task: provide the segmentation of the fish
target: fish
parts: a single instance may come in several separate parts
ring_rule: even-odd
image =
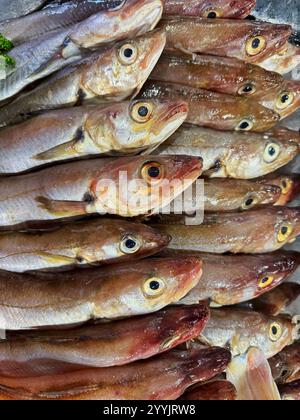
[[[9,104],[0,109],[0,127],[23,121],[25,119],[43,111],[82,105],[93,100],[98,103],[116,102],[133,98],[139,91],[150,74],[163,50],[165,43],[165,34],[159,30],[135,39],[111,45],[74,65],[62,70],[30,91],[22,94]],[[134,57],[127,58],[124,54],[129,54],[131,51]]]
[[[125,217],[135,217],[146,214],[159,207],[165,207],[193,183],[202,174],[202,159],[185,156],[156,157],[132,156],[134,157],[102,158],[68,163],[55,167],[50,167],[31,174],[0,179],[0,229],[5,230],[12,228],[19,228],[26,223],[69,219],[90,214],[107,214]]]
[[[278,186],[281,188],[281,195],[275,205],[284,206],[294,200],[300,193],[300,177],[296,174],[269,174],[271,175],[261,178],[257,179],[257,183]]]
[[[121,10],[103,11],[93,15],[89,18],[69,28],[58,30],[49,35],[47,34],[15,47],[10,53],[10,57],[14,60],[15,66],[0,82],[0,101],[4,102],[18,93],[27,86],[34,82],[55,72],[88,57],[94,57],[92,61],[102,60],[102,65],[106,66],[106,78],[113,69],[108,67],[107,61],[107,54],[114,52],[114,75],[113,80],[124,72],[124,65],[128,74],[130,69],[150,54],[148,63],[152,63],[153,46],[151,42],[152,34],[134,43],[129,39],[134,39],[154,29],[160,19],[163,8],[162,0],[127,0]],[[92,55],[91,50],[104,45],[103,50]],[[162,40],[156,39],[156,51],[160,48]],[[109,44],[119,41],[123,43],[114,47]],[[162,41],[165,45],[165,33]],[[161,38],[163,33],[159,31]],[[148,40],[144,46],[144,40]],[[149,40],[152,47],[149,48]],[[106,49],[104,44],[108,44]]]
[[[202,259],[203,263],[203,275],[198,285],[187,294],[179,303],[188,305],[208,301],[211,307],[227,306],[242,303],[257,298],[262,295],[276,288],[292,274],[298,267],[300,263],[298,253],[286,252],[257,255],[238,255],[234,256],[199,253],[185,253],[182,254],[195,255]]]
[[[281,116],[281,120],[287,117],[296,111],[300,108],[300,81],[289,80],[285,80],[279,90],[262,96],[260,100],[260,103],[267,108],[271,109]]]
[[[291,142],[297,143],[300,148],[300,135],[299,131],[289,129],[289,128],[282,126],[276,126],[269,130],[268,130],[267,134],[275,136],[280,139],[287,140]]]
[[[1,378],[0,393],[0,398],[5,400],[9,399],[44,400],[174,400],[180,397],[188,387],[198,382],[203,382],[209,380],[225,370],[230,360],[230,353],[224,349],[215,348],[211,349],[189,350],[174,350],[147,360],[137,362],[121,367],[93,368],[55,375],[51,375],[35,378]]]
[[[224,380],[212,380],[212,381],[204,384],[196,385],[186,392],[180,399],[186,401],[192,400],[190,401],[197,401],[201,400],[206,401],[231,401],[237,399],[237,391],[235,387],[231,382]]]
[[[270,134],[259,134],[239,132],[223,132],[201,127],[187,125],[183,125],[168,139],[159,147],[156,149],[155,154],[163,156],[172,154],[174,155],[182,153],[193,156],[201,156],[203,160],[203,172],[206,177],[213,178],[254,179],[269,174],[286,165],[294,159],[299,153],[299,145],[289,140],[279,138]]]
[[[237,400],[244,401],[280,401],[281,399],[277,386],[273,379],[270,367],[264,354],[260,349],[253,347],[247,353],[233,359],[231,363],[230,363],[226,372],[226,379],[233,383],[237,390]]]
[[[297,300],[300,295],[300,285],[296,283],[287,282],[280,285],[273,290],[260,297],[249,302],[249,306],[255,310],[271,316],[276,316],[280,314],[285,312],[286,308],[295,301]]]
[[[40,327],[71,326],[95,319],[110,320],[153,313],[181,299],[198,283],[202,274],[202,261],[195,257],[149,259],[135,262],[131,253],[131,261],[122,265],[111,265],[90,270],[68,271],[64,273],[50,273],[27,277],[18,282],[15,276],[3,275],[1,281],[0,324],[2,330],[14,330],[31,329]]]
[[[79,107],[58,110],[40,115],[14,126],[9,126],[0,131],[0,174],[18,174],[51,163],[97,155],[118,156],[142,153],[147,154],[152,151],[174,132],[185,121],[188,110],[187,104],[182,101],[129,101],[113,104],[109,106]],[[20,155],[20,159],[15,158]]]
[[[170,307],[152,314],[106,323],[99,323],[89,326],[83,326],[72,330],[42,331],[8,333],[5,340],[0,340],[0,375],[6,377],[18,377],[39,376],[71,371],[85,367],[99,367],[122,366],[140,360],[146,359],[171,349],[199,335],[205,326],[209,316],[208,308],[202,305],[191,307]]]
[[[45,4],[47,0],[1,0],[0,3],[1,14],[0,15],[0,21],[8,19],[16,18],[20,16],[26,15],[37,10]]]
[[[182,57],[171,55],[165,53],[159,60],[156,66],[150,76],[150,79],[161,82],[165,82],[185,85],[193,88],[202,89],[228,94],[256,98],[268,93],[273,94],[275,89],[280,89],[283,83],[283,77],[277,73],[267,71],[259,66],[241,61],[234,58],[218,57],[211,55],[197,55]]]
[[[291,383],[300,380],[300,346],[299,342],[297,342],[283,349],[282,351],[272,358],[269,361],[272,371],[273,376],[277,384],[282,384]]]
[[[293,324],[292,320],[286,317],[269,317],[263,314],[250,310],[245,310],[234,308],[211,309],[211,316],[202,334],[198,338],[199,341],[212,346],[219,346],[229,349],[234,357],[242,355],[248,352],[251,347],[256,347],[260,349],[268,360],[288,345],[292,344],[299,334],[297,330],[297,325]]]
[[[12,42],[15,46],[27,42],[32,39],[51,33],[56,30],[69,27],[77,23],[86,19],[97,12],[117,10],[121,8],[127,0],[68,0],[63,2],[55,2],[40,10],[28,15],[13,19],[0,22],[0,33]]]
[[[264,0],[256,0],[256,5],[254,9],[251,14],[254,17],[261,20],[265,20],[269,21],[273,23],[277,23],[292,24],[293,28],[300,29],[300,26],[297,13],[299,9],[299,4],[297,0],[289,0],[285,3],[283,8],[281,0],[272,0],[268,2]]]
[[[11,232],[0,236],[1,249],[0,254],[0,270],[22,273],[28,271],[40,270],[61,269],[90,266],[102,263],[102,264],[120,262],[127,260],[137,259],[156,254],[166,247],[170,239],[167,235],[140,223],[134,223],[121,220],[102,218],[93,220],[83,221],[64,225],[58,228],[41,232]],[[19,278],[20,285],[24,278]],[[9,275],[5,272],[4,279]]]
[[[191,53],[210,54],[223,57],[233,57],[251,63],[259,65],[261,62],[274,55],[284,47],[292,34],[292,27],[289,25],[272,24],[267,22],[258,22],[247,20],[194,18],[188,17],[177,17],[163,20],[159,25],[167,32],[167,42],[166,49],[168,52],[179,51],[186,53]]]
[[[284,75],[291,72],[296,69],[300,63],[300,47],[296,45],[291,44],[290,42],[286,42],[284,46],[274,55],[264,60],[260,64],[260,66],[269,71],[273,71],[278,73]]]
[[[140,98],[145,99],[173,99],[187,101],[189,108],[189,112],[186,121],[188,123],[215,129],[219,130],[240,131],[250,131],[263,132],[275,126],[279,120],[279,115],[273,111],[260,105],[256,100],[250,98],[228,95],[201,89],[193,88],[183,85],[160,82],[150,82],[146,83],[141,93]]]
[[[282,400],[300,400],[300,381],[295,381],[295,382],[288,384],[281,385],[280,384],[279,389],[281,396]]]
[[[234,254],[241,253],[250,254],[269,253],[280,249],[289,243],[293,243],[300,234],[300,207],[294,207],[292,208],[271,206],[261,210],[250,210],[246,212],[206,213],[202,224],[195,223],[192,217],[187,220],[187,217],[177,216],[160,216],[158,220],[152,220],[150,224],[166,234],[170,235],[172,239],[168,247],[173,250],[181,249],[187,251],[195,251],[222,254],[230,252]]]
[[[165,3],[164,16],[188,16],[210,18],[212,19],[217,18],[245,19],[255,7],[255,0],[234,1],[226,0],[215,0],[213,3],[209,0],[166,0]]]

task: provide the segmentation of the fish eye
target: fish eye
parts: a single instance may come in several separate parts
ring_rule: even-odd
[[[222,15],[221,10],[219,9],[213,9],[209,8],[204,12],[203,17],[211,19],[215,19],[221,17]]]
[[[281,190],[283,195],[284,195],[288,194],[292,187],[292,180],[288,179],[289,178],[285,178],[281,180],[280,185]]]
[[[283,110],[290,106],[293,103],[294,99],[294,93],[292,92],[284,92],[280,94],[276,102],[276,108],[280,110]]]
[[[267,145],[266,145],[263,157],[265,162],[267,163],[271,163],[275,161],[278,157],[280,153],[280,146],[276,143],[267,143]]]
[[[252,194],[253,195],[248,195],[245,200],[242,206],[242,209],[245,210],[252,208],[256,203],[257,205],[257,200],[255,196]]]
[[[247,83],[240,88],[238,92],[239,95],[250,95],[256,92],[256,88],[254,84],[250,83]]]
[[[161,181],[164,175],[164,171],[162,165],[156,162],[151,162],[147,163],[142,167],[141,174],[143,178],[146,182],[151,183]]]
[[[251,56],[255,56],[262,52],[265,48],[267,43],[265,38],[262,36],[256,36],[249,38],[246,42],[246,50],[247,54]]]
[[[149,121],[152,115],[153,111],[153,105],[149,103],[143,102],[139,102],[135,104],[134,104],[131,110],[131,116],[133,120],[139,123],[145,123]]]
[[[133,236],[131,235],[126,235],[122,240],[120,246],[120,250],[125,254],[131,254],[135,253],[141,248],[141,244],[139,240]]]
[[[143,291],[146,296],[151,297],[157,297],[161,295],[164,291],[166,287],[166,285],[164,281],[160,278],[156,277],[152,277],[152,278],[146,280],[143,285]]]
[[[263,275],[259,280],[259,288],[262,289],[269,287],[273,282],[274,281],[274,277],[270,275]]]
[[[242,120],[239,124],[237,128],[237,131],[250,131],[252,129],[254,125],[252,121],[248,119],[243,119],[245,120]]]
[[[279,243],[282,243],[288,240],[288,239],[291,235],[293,231],[293,227],[291,223],[287,222],[284,222],[279,228],[277,236],[277,239]]]
[[[279,323],[275,322],[270,325],[269,333],[269,337],[271,341],[275,342],[279,340],[282,336],[283,332],[282,327]]]
[[[122,64],[126,65],[130,65],[134,63],[136,60],[138,55],[138,51],[137,47],[133,44],[124,44],[119,50],[119,58]]]

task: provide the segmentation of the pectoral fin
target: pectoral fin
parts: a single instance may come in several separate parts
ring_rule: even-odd
[[[82,202],[68,201],[64,201],[52,200],[46,197],[41,196],[36,198],[36,200],[39,205],[39,207],[45,210],[50,213],[59,217],[72,217],[86,214],[86,203]]]
[[[69,159],[67,158],[77,157],[78,153],[75,149],[76,144],[78,143],[78,139],[74,139],[70,141],[50,149],[35,156],[34,155],[34,159],[44,161],[54,161],[59,160],[64,158]]]
[[[54,266],[62,266],[66,265],[75,264],[77,260],[75,258],[59,255],[57,255],[45,252],[41,252],[37,255],[47,261],[48,263]]]

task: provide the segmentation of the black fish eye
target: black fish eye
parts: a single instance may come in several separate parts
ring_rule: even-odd
[[[241,123],[239,127],[240,127],[240,129],[244,130],[248,128],[249,127],[249,123],[245,121]]]
[[[127,58],[131,58],[133,55],[133,50],[130,48],[126,48],[124,51],[124,56]]]
[[[261,42],[259,38],[254,38],[252,42],[252,48],[255,49],[259,48]]]
[[[125,243],[125,246],[129,249],[134,249],[136,245],[136,242],[132,239],[127,239]]]
[[[278,331],[277,327],[275,326],[273,326],[272,329],[272,333],[275,337],[277,335]]]
[[[149,111],[147,107],[145,106],[141,106],[138,110],[138,112],[139,116],[143,117],[147,117]]]
[[[151,281],[149,287],[150,285],[150,289],[155,291],[159,289],[160,287],[160,285],[158,281]]]
[[[245,203],[245,204],[247,207],[252,205],[254,201],[253,198],[248,198]]]
[[[282,187],[285,189],[288,187],[287,182],[288,181],[283,180],[282,183]]]
[[[276,153],[276,151],[274,147],[272,146],[270,146],[268,150],[268,152],[270,156],[274,156]]]
[[[153,166],[148,169],[148,174],[150,178],[155,178],[159,177],[160,173],[160,171],[159,167],[158,167]]]
[[[288,228],[285,226],[284,225],[281,229],[281,231],[282,235],[286,235],[288,232]]]
[[[262,284],[264,284],[268,282],[269,281],[269,277],[265,276],[267,277],[264,277],[261,281]]]
[[[245,85],[243,89],[243,92],[246,93],[250,93],[254,90],[253,89],[252,85],[248,84],[249,85]]]
[[[212,11],[208,13],[207,18],[215,19],[217,17],[217,13],[213,11]]]
[[[284,94],[281,98],[281,102],[284,104],[289,101],[289,95],[288,94]]]

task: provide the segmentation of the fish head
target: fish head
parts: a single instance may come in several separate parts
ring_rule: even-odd
[[[300,106],[300,82],[291,80],[285,80],[280,88],[275,92],[269,94],[262,98],[261,102],[264,106],[269,108],[273,110],[280,115],[281,119],[285,118],[297,110]]]
[[[260,184],[251,189],[245,196],[241,205],[241,210],[249,210],[254,207],[264,205],[271,204],[275,204],[279,198],[281,193],[281,190],[279,186],[265,184],[265,185]]]
[[[130,217],[144,215],[155,210],[166,206],[191,185],[199,178],[202,172],[202,159],[188,156],[159,156],[143,157],[139,156],[137,157],[120,158],[119,160],[112,159],[108,165],[104,167],[104,172],[110,174],[109,185],[107,185],[107,180],[103,179],[103,170],[95,183],[95,191],[97,211],[101,213],[100,209],[105,208],[111,214],[118,214],[126,217]],[[113,188],[109,188],[112,183]]]
[[[268,232],[265,237],[266,241],[266,248],[271,245],[271,249],[279,249],[288,244],[293,243],[300,234],[300,207],[290,207],[292,208],[278,206],[278,207],[269,208],[268,212],[267,217],[270,221],[270,227],[273,226],[273,229]]]
[[[120,42],[104,48],[101,53],[97,54],[94,62],[82,76],[81,84],[87,92],[91,92],[95,96],[103,96],[103,92],[106,92],[105,99],[109,102],[125,100],[136,96],[147,79],[155,66],[164,49],[166,42],[166,33],[162,30],[155,30],[137,38]]]
[[[276,205],[283,206],[294,200],[300,193],[300,177],[296,175],[283,175],[273,179],[269,179],[270,184],[279,186],[281,191],[280,197],[278,199],[276,203]]]
[[[278,377],[279,383],[291,383],[300,380],[300,347],[299,342],[290,346],[283,350],[283,352],[279,354],[280,358],[282,362],[280,365],[280,371]]]
[[[237,28],[237,34],[239,32],[242,43],[237,47],[241,49],[240,53],[244,58],[245,61],[253,63],[259,63],[278,52],[287,42],[292,32],[292,27],[288,25],[271,24],[266,22],[257,21],[249,21]]]
[[[187,258],[160,258],[142,261],[132,269],[131,283],[127,285],[127,290],[126,295],[128,295],[132,305],[136,307],[141,313],[154,312],[166,306],[179,301],[183,297],[193,288],[197,285],[202,275],[202,260],[195,257]]]
[[[242,82],[238,84],[236,94],[239,95],[249,97],[261,98],[262,92],[265,96],[266,93],[274,94],[274,91],[280,89],[283,83],[283,77],[275,72],[267,71],[259,66],[255,66],[245,62],[244,69],[244,76]]]
[[[119,12],[119,18],[122,23],[122,28],[125,32],[129,32],[129,33],[133,31],[133,29],[137,36],[146,32],[154,29],[162,17],[164,2],[163,0],[127,0],[123,8]]]
[[[188,2],[176,2],[168,1],[166,5],[166,14],[171,15],[181,14],[187,16],[201,17],[208,18],[238,18],[242,19],[248,16],[255,6],[255,0],[243,0],[245,1],[237,0],[232,1],[228,0],[216,0],[212,2],[211,0],[206,0],[202,1],[196,0],[189,0]],[[183,7],[182,3],[185,3]]]

